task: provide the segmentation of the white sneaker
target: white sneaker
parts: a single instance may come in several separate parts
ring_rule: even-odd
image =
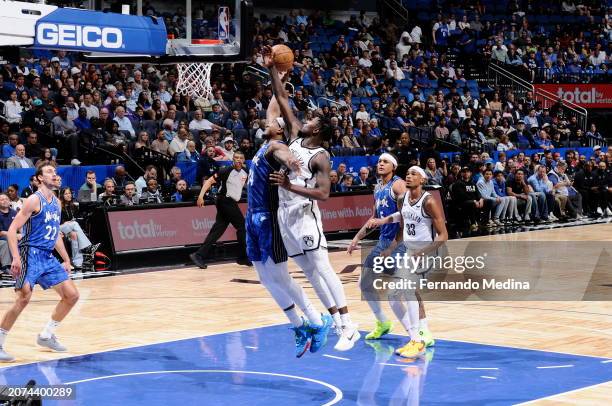
[[[552,213],[550,213],[549,216],[549,220],[553,221],[554,222],[560,220]]]
[[[340,351],[347,351],[353,348],[355,344],[361,337],[360,333],[356,324],[349,326],[342,326],[342,333],[338,341],[334,347],[335,350]]]
[[[77,158],[71,160],[71,165],[73,166],[77,166],[81,165],[81,160],[80,162]]]
[[[612,210],[609,208],[607,208],[606,211],[606,215],[608,216],[612,216]]]
[[[0,346],[0,362],[11,362],[15,360],[15,358],[9,354],[4,350],[2,346]]]
[[[603,215],[603,211],[602,211],[601,207],[599,207],[597,208],[597,212],[599,215]]]

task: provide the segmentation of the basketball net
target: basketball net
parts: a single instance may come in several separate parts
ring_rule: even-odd
[[[176,86],[176,91],[182,95],[190,96],[194,99],[202,97],[208,98],[212,93],[212,87],[210,81],[211,71],[213,63],[206,63],[199,62],[195,63],[181,63],[177,64],[178,74],[178,80]]]

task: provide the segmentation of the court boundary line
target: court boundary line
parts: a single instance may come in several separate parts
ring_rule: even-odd
[[[132,345],[120,348],[89,352],[84,354],[77,355],[73,355],[66,357],[47,360],[34,361],[16,365],[0,365],[0,371],[23,366],[55,361],[85,356],[90,355],[123,350],[154,345],[165,344],[202,338],[237,332],[252,330],[262,328],[268,328],[278,326],[289,325],[289,323],[274,323],[250,328],[242,328],[209,334],[192,336],[184,338],[173,340],[155,342],[144,344]],[[439,341],[456,342],[478,345],[486,345],[496,347],[509,348],[530,351],[534,351],[573,356],[593,358],[599,359],[603,361],[607,361],[612,359],[611,357],[605,357],[579,354],[546,350],[528,348],[509,345],[492,344],[465,340],[440,338]],[[406,336],[395,334],[389,334],[389,336],[393,336],[397,338],[401,338]]]
[[[90,378],[68,382],[64,385],[73,385],[95,381],[111,379],[121,377],[168,374],[181,373],[237,373],[257,375],[262,375],[286,377],[314,383],[324,386],[332,390],[335,396],[332,400],[325,403],[321,406],[330,406],[340,402],[343,398],[343,392],[337,387],[331,384],[316,379],[280,373],[256,371],[224,370],[213,369],[209,370],[204,369],[202,370],[174,370],[146,371],[118,374]]]
[[[544,400],[561,396],[576,392],[582,391],[588,389],[607,384],[612,383],[612,379],[607,381],[596,384],[587,386],[556,394],[536,399],[531,400],[524,402],[514,404],[514,406],[526,405],[530,404]]]
[[[202,338],[237,332],[247,331],[259,328],[264,328],[277,326],[281,326],[288,323],[273,323],[273,324],[252,328],[244,328],[209,334],[192,336],[180,339],[156,342],[144,344],[132,345],[115,349],[110,349],[85,353],[86,354],[75,355],[47,360],[34,361],[16,365],[0,365],[0,372],[10,368],[14,368],[29,365],[44,363],[68,359],[90,355],[123,350],[154,345],[165,344]]]

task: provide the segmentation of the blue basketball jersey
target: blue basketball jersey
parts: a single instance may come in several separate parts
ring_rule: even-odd
[[[384,218],[398,211],[396,199],[392,189],[393,183],[401,178],[397,176],[394,176],[387,184],[378,183],[375,188],[374,194],[375,200],[376,213],[375,214],[376,218]],[[394,240],[399,229],[399,223],[381,225],[380,230],[380,240]]]
[[[61,211],[58,199],[54,195],[50,202],[46,200],[42,193],[37,190],[36,195],[40,202],[40,211],[36,214],[31,215],[23,227],[22,232],[23,237],[19,243],[21,246],[34,247],[42,250],[49,251],[53,251],[60,229]]]
[[[270,184],[269,176],[272,172],[280,170],[280,164],[272,158],[268,159],[266,155],[271,143],[283,141],[268,141],[259,149],[253,158],[250,166],[247,187],[248,196],[247,201],[248,210],[254,212],[275,212],[278,208],[278,187]]]

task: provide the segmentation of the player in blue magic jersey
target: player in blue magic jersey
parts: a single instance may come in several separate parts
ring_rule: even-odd
[[[276,214],[278,207],[278,187],[271,184],[269,180],[270,174],[284,167],[299,174],[300,166],[299,161],[293,156],[283,141],[284,130],[277,100],[273,97],[268,107],[266,136],[267,140],[252,159],[247,184],[248,193],[246,223],[246,245],[248,259],[252,261],[261,282],[266,288],[293,325],[295,334],[296,356],[300,357],[310,348],[314,334],[323,323],[320,314],[315,310],[303,290],[289,274],[287,266],[287,255],[278,226]],[[297,312],[296,304],[308,319],[308,324]]]
[[[61,299],[51,316],[50,320],[38,337],[37,344],[62,353],[66,348],[59,343],[54,333],[56,329],[78,300],[79,295],[75,285],[69,277],[71,267],[69,258],[60,235],[60,226],[61,210],[59,202],[52,190],[59,181],[54,166],[44,165],[37,169],[35,176],[40,183],[38,191],[27,198],[23,206],[11,224],[7,233],[7,241],[13,258],[11,268],[11,272],[15,280],[16,301],[5,314],[0,324],[0,361],[8,362],[15,359],[4,351],[3,346],[8,332],[30,300],[34,286],[37,282],[43,289],[53,288],[59,295]],[[64,262],[61,265],[53,255],[53,249],[57,250]],[[22,229],[22,236],[18,242],[17,230]]]
[[[365,237],[369,229],[377,228],[376,225],[371,224],[371,220],[384,218],[398,211],[397,198],[406,192],[405,181],[395,175],[397,160],[393,155],[386,153],[380,156],[377,165],[377,176],[379,180],[374,192],[375,203],[373,209],[373,216],[364,225],[355,236],[347,249],[349,254],[358,247],[359,241]],[[388,320],[381,308],[380,299],[372,287],[372,281],[375,276],[372,270],[374,258],[389,247],[395,239],[399,228],[399,223],[381,225],[379,239],[376,245],[370,252],[363,265],[362,276],[360,280],[360,286],[363,294],[376,318],[376,328],[366,336],[366,340],[378,339],[392,330],[392,322]],[[401,309],[392,308],[395,313]]]

